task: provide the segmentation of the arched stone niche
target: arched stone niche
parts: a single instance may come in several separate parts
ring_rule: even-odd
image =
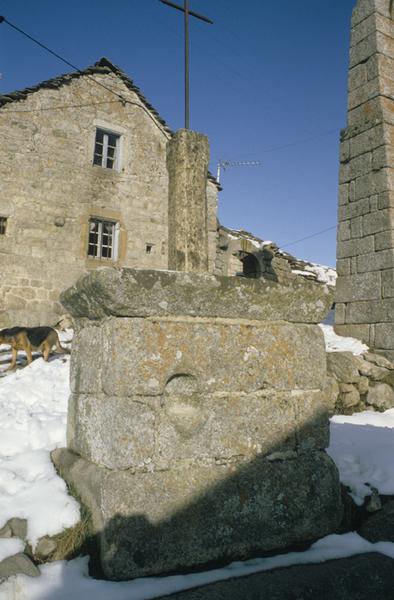
[[[168,419],[181,437],[191,438],[200,431],[207,419],[205,412],[201,406],[199,388],[197,380],[193,375],[182,373],[171,376],[167,382],[164,390],[163,399],[163,407]]]

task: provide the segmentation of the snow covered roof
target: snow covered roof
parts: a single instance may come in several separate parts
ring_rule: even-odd
[[[297,258],[283,250],[274,242],[270,240],[262,240],[251,233],[242,229],[238,230],[220,226],[220,229],[224,231],[231,239],[246,240],[257,250],[269,249],[274,255],[284,259],[288,262],[292,272],[297,275],[326,284],[331,286],[335,286],[337,274],[335,268],[317,264]]]

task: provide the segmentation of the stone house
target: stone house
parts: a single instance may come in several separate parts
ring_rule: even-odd
[[[66,74],[20,91],[0,96],[0,135],[2,143],[0,150],[0,255],[1,265],[0,304],[0,327],[18,324],[34,324],[53,323],[64,310],[58,301],[59,293],[74,283],[81,274],[95,268],[108,265],[160,269],[168,268],[168,175],[166,163],[166,146],[173,133],[128,77],[107,59],[103,59],[83,71]],[[214,178],[207,174],[209,272],[215,271],[217,229],[217,196],[219,187]]]

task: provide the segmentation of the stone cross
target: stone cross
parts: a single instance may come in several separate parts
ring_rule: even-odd
[[[213,21],[203,15],[189,10],[189,4],[188,0],[184,0],[184,8],[168,0],[159,0],[163,3],[171,7],[184,12],[184,33],[185,31],[184,40],[185,64],[185,129],[189,129],[190,118],[189,85],[189,15],[199,19],[209,24],[213,24]]]

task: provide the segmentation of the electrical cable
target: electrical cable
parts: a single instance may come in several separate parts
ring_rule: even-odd
[[[64,63],[66,64],[76,71],[85,76],[91,80],[98,85],[102,87],[111,93],[117,96],[121,101],[128,102],[121,94],[119,94],[112,89],[99,82],[89,75],[85,73],[80,69],[76,66],[60,55],[52,50],[48,47],[9,21],[4,16],[0,16],[0,23],[4,22],[17,31],[54,56]]]
[[[123,105],[129,104],[141,107],[151,119],[165,134],[168,138],[169,135],[163,126],[151,113],[143,104],[136,103],[129,100],[114,90],[98,81],[93,77],[73,64],[27,33],[9,21],[4,16],[0,16],[0,24],[4,22],[5,23],[54,56],[88,79],[92,81],[97,85],[116,96]]]
[[[331,230],[336,229],[337,225],[335,225],[330,227],[314,233],[305,237],[302,238],[289,243],[281,244],[279,246],[281,249],[298,243],[312,238],[322,234]]]

